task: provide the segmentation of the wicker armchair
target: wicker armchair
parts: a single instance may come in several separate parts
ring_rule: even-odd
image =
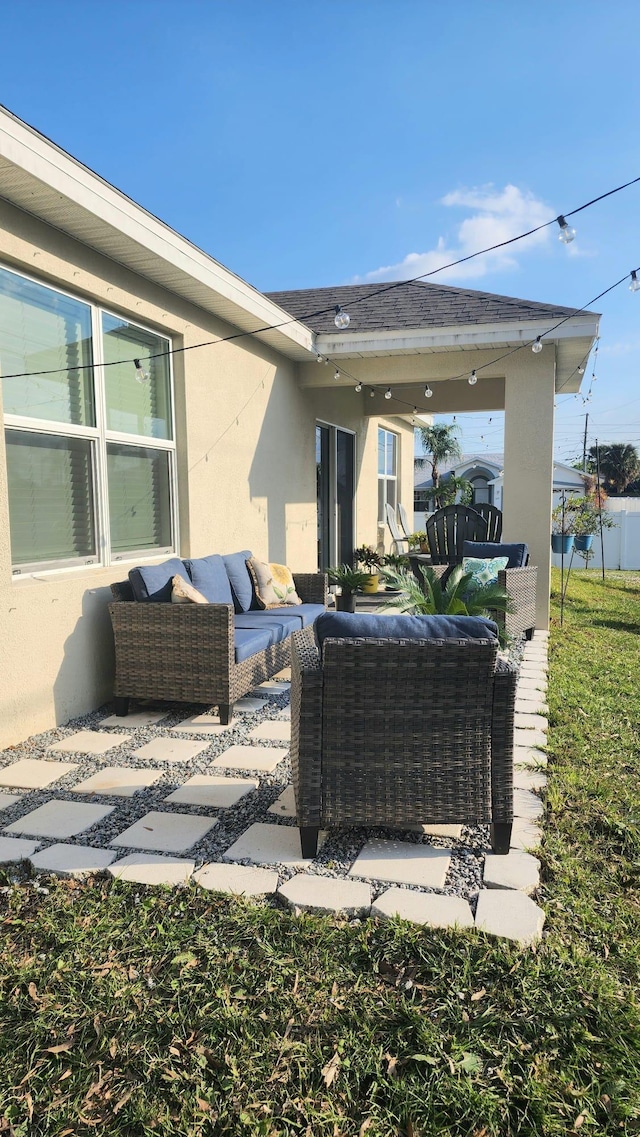
[[[115,670],[114,695],[116,715],[127,716],[130,697],[218,705],[221,724],[231,721],[235,701],[291,663],[291,636],[236,664],[234,644],[234,608],[226,604],[180,604],[135,602],[129,581],[111,584],[114,602],[109,605],[115,643]],[[329,595],[326,574],[293,574],[297,592],[303,602],[326,605]]]
[[[319,828],[334,825],[386,825],[396,827],[421,823],[490,824],[493,851],[504,854],[509,851],[513,813],[513,729],[517,668],[497,658],[497,642],[470,640],[424,641],[341,639],[325,639],[322,657],[308,628],[292,636],[292,733],[291,756],[296,806],[303,858],[316,855]]]

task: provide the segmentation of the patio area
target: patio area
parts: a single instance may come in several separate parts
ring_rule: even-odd
[[[525,647],[516,701],[514,824],[509,856],[491,855],[487,827],[436,826],[404,831],[379,828],[335,830],[325,834],[315,860],[302,861],[288,754],[290,741],[289,676],[284,672],[235,705],[237,712],[230,726],[221,726],[216,715],[185,704],[137,705],[126,719],[113,717],[108,706],[0,753],[0,864],[28,861],[37,873],[79,877],[100,871],[142,885],[180,886],[193,879],[201,888],[286,904],[295,910],[339,914],[352,918],[399,916],[433,928],[473,927],[529,945],[540,937],[545,916],[533,898],[539,885],[539,862],[529,851],[540,843],[541,793],[545,786],[547,634],[539,631]]]

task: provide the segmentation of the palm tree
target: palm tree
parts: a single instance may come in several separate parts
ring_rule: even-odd
[[[436,423],[432,425],[419,428],[420,437],[426,453],[426,457],[416,459],[417,468],[423,468],[428,462],[431,466],[434,495],[436,506],[440,505],[438,490],[440,479],[439,465],[447,460],[460,458],[462,453],[459,441],[455,436],[459,429],[457,424]]]
[[[599,446],[600,471],[608,486],[616,493],[620,494],[640,475],[640,458],[635,447],[629,443],[612,443]],[[595,470],[597,458],[596,453],[596,446],[591,446],[589,452],[590,467]]]

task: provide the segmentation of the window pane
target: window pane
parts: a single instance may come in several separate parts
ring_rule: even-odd
[[[386,467],[385,472],[390,475],[396,476],[396,435],[390,432],[386,432]]]
[[[148,357],[169,351],[169,341],[112,316],[103,313],[102,322],[105,363],[114,363],[104,369],[107,411],[107,428],[115,431],[158,438],[172,438],[170,399],[169,358],[166,354],[157,359]],[[137,380],[133,363],[128,361],[139,357],[143,368],[150,372],[150,379],[143,383]]]
[[[19,565],[94,557],[96,552],[91,460],[91,444],[88,440],[9,430],[6,434],[12,564]]]
[[[385,432],[382,428],[378,428],[378,474],[383,475],[385,472]]]
[[[381,525],[386,523],[385,505],[386,503],[385,484],[385,478],[378,478],[378,521]]]
[[[42,285],[27,280],[5,269],[0,269],[0,374],[4,376],[16,373],[63,369],[56,374],[2,380],[4,412],[79,425],[96,425],[93,398],[93,378],[91,369],[80,371],[77,367],[92,364],[91,321],[90,307]]]
[[[172,544],[170,494],[169,458],[168,452],[120,444],[108,443],[107,450],[108,485],[112,553],[116,556],[126,551],[160,550],[170,548]]]
[[[388,479],[386,483],[386,499],[395,512],[397,503],[396,482],[395,479]]]

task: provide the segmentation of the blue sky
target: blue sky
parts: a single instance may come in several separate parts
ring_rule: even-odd
[[[263,291],[415,276],[451,254],[462,253],[571,209],[640,173],[640,86],[637,75],[640,10],[637,0],[528,1],[463,0],[447,5],[431,0],[129,0],[28,0],[3,9],[2,103]],[[640,184],[578,215],[576,241],[565,249],[551,231],[541,240],[515,246],[509,254],[473,261],[474,271],[437,275],[443,282],[580,307],[640,262]],[[581,452],[585,412],[589,412],[589,441],[632,441],[640,447],[640,293],[630,294],[626,283],[603,301],[599,360],[591,399],[558,397],[556,456],[566,459]],[[500,416],[462,416],[464,450],[502,449]]]

